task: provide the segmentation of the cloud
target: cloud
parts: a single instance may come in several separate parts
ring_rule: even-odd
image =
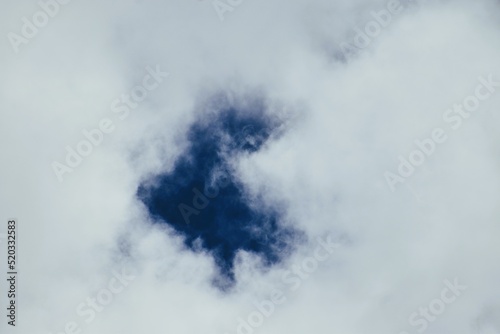
[[[237,333],[240,318],[247,321],[259,302],[270,300],[277,289],[286,292],[286,298],[254,332],[271,333],[279,332],[334,331],[341,333],[419,333],[408,318],[440,297],[446,281],[457,280],[468,288],[427,326],[425,333],[499,333],[497,247],[499,186],[498,131],[500,96],[495,92],[455,131],[446,127],[448,137],[413,175],[391,193],[383,173],[398,166],[398,157],[414,151],[415,141],[430,137],[434,128],[443,125],[442,114],[474,93],[478,76],[500,79],[497,0],[419,2],[398,14],[364,47],[344,55],[340,44],[353,42],[358,30],[375,21],[373,13],[388,9],[387,1],[243,1],[221,21],[210,1],[159,2],[123,1],[118,4],[70,1],[16,53],[8,38],[9,32],[22,33],[24,15],[29,19],[42,7],[38,3],[4,4],[0,62],[3,72],[0,81],[1,132],[0,201],[4,214],[19,220],[19,331],[23,333],[59,333],[68,332],[97,333],[122,332]],[[217,150],[228,154],[215,162],[230,165],[239,204],[258,213],[277,210],[271,217],[302,235],[273,266],[265,263],[274,242],[263,244],[260,253],[243,249],[233,252],[233,288],[221,291],[212,284],[220,269],[210,249],[153,218],[137,190],[153,186],[157,176],[172,177],[183,163],[198,166],[187,174],[187,189],[179,183],[172,189],[190,193],[192,182],[215,176],[208,171],[196,175],[204,163],[189,155],[204,140],[215,141]],[[107,117],[117,126],[60,184],[51,163],[65,160],[67,146],[74,147],[85,138],[82,131],[96,128]],[[227,131],[225,115],[248,115],[250,111],[267,115],[257,118],[257,126],[272,130],[250,151],[229,149],[237,131]],[[112,109],[113,101],[142,84],[148,67],[158,66],[170,75],[122,120]],[[291,292],[281,278],[314,256],[318,239],[330,235],[341,245]],[[106,298],[111,281],[124,268],[132,268],[134,279],[88,322],[76,311],[89,298]],[[227,198],[216,199],[222,213]],[[253,239],[260,232],[252,228],[246,237]],[[175,200],[170,187],[164,193]]]

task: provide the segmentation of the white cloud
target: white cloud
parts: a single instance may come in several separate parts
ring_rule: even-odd
[[[479,77],[491,74],[500,81],[498,1],[421,1],[419,9],[401,13],[367,47],[344,63],[338,58],[339,44],[351,38],[355,27],[373,20],[369,12],[386,7],[386,1],[245,1],[221,22],[209,1],[162,2],[124,1],[117,4],[73,0],[16,55],[6,35],[21,28],[23,16],[33,15],[39,5],[5,3],[1,14],[3,42],[0,46],[0,124],[2,160],[0,167],[0,212],[20,219],[19,331],[23,333],[61,333],[66,323],[75,320],[87,334],[173,331],[180,333],[235,333],[238,318],[253,312],[253,301],[267,297],[281,283],[282,273],[312,253],[316,236],[343,235],[344,245],[290,296],[257,331],[261,333],[293,333],[334,331],[344,334],[418,332],[407,320],[414,311],[440,295],[444,280],[457,278],[469,287],[424,333],[500,333],[498,251],[500,162],[498,158],[500,94],[491,97],[426,161],[425,165],[392,193],[385,183],[384,172],[397,166],[397,156],[413,150],[414,140],[429,136],[433,128],[442,124],[443,111],[472,93]],[[266,271],[255,257],[242,253],[237,269],[240,280],[233,293],[225,294],[210,286],[215,267],[211,256],[186,250],[179,236],[152,224],[144,208],[134,197],[139,182],[158,172],[171,169],[176,158],[186,147],[185,132],[213,94],[222,91],[238,98],[257,91],[267,98],[275,113],[284,107],[295,115],[284,135],[256,154],[237,161],[238,175],[251,192],[262,195],[267,204],[285,205],[287,221],[305,231],[312,242],[305,242],[283,263]],[[170,76],[148,96],[62,184],[52,171],[51,161],[64,159],[66,145],[75,146],[82,138],[82,129],[95,127],[103,117],[117,118],[109,108],[112,101],[142,82],[145,67],[159,64]],[[75,307],[107,286],[114,271],[131,262],[138,276],[89,325],[75,313]]]

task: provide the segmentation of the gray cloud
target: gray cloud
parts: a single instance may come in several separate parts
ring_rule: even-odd
[[[486,100],[457,131],[449,130],[449,138],[412,176],[391,193],[383,173],[398,166],[398,155],[406,155],[415,149],[414,141],[429,137],[434,127],[443,125],[442,114],[474,92],[479,75],[500,81],[498,1],[420,1],[417,9],[400,12],[366,47],[347,57],[339,57],[340,43],[354,41],[357,27],[364,28],[373,18],[372,12],[387,9],[387,1],[255,1],[244,1],[221,21],[210,1],[159,2],[123,1],[118,4],[72,0],[16,53],[7,37],[10,32],[21,33],[24,15],[29,19],[41,8],[36,2],[3,4],[0,52],[0,93],[1,123],[0,205],[6,216],[20,219],[19,333],[62,333],[69,322],[75,322],[84,333],[126,333],[171,331],[181,333],[236,333],[239,317],[245,318],[255,310],[255,302],[269,299],[275,288],[287,291],[286,299],[255,332],[270,333],[338,332],[343,334],[419,332],[409,321],[411,315],[440,297],[445,281],[457,279],[468,288],[431,323],[424,333],[500,333],[498,247],[495,236],[499,233],[499,93]],[[179,235],[153,222],[134,194],[139,183],[153,175],[173,169],[174,163],[187,149],[186,130],[207,108],[207,100],[221,92],[244,104],[246,95],[265,95],[272,113],[293,115],[283,134],[257,153],[234,160],[235,171],[247,190],[267,203],[285,208],[286,222],[306,232],[307,238],[285,262],[267,269],[252,253],[240,252],[235,270],[238,280],[233,292],[224,294],[210,284],[217,267],[209,253],[186,250]],[[74,147],[84,138],[82,130],[96,128],[104,117],[115,121],[116,129],[60,184],[52,169],[52,161],[64,161],[67,145]],[[111,109],[111,102],[142,82],[146,67],[158,65],[170,75],[121,121]],[[317,245],[316,237],[339,236],[342,245],[292,292],[282,280],[283,274],[312,255]],[[88,324],[76,311],[79,305],[108,287],[114,273],[124,267],[134,268],[136,277]]]

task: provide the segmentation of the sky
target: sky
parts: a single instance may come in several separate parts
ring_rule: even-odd
[[[262,0],[114,1],[44,0],[19,2],[3,0],[0,15],[0,151],[0,193],[1,333],[39,334],[178,333],[256,334],[324,332],[348,334],[500,334],[500,250],[498,245],[500,210],[500,2],[496,0],[351,0]],[[17,220],[16,326],[8,324],[7,221]]]

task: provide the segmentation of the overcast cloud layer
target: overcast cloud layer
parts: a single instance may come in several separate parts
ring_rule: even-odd
[[[3,222],[12,216],[19,220],[19,274],[18,318],[15,330],[6,324],[6,282],[2,277],[2,333],[45,334],[232,333],[452,334],[500,334],[500,205],[500,2],[492,0],[432,1],[331,0],[157,1],[62,1],[48,22],[29,38],[23,37],[23,25],[42,9],[36,1],[2,1],[0,59],[0,123],[2,162],[0,166],[0,206]],[[260,254],[241,249],[234,258],[234,280],[223,288],[214,282],[225,279],[213,254],[197,244],[187,247],[183,235],[154,218],[137,195],[139,186],[173,170],[189,149],[192,124],[209,124],[224,107],[246,112],[257,105],[276,122],[276,131],[254,152],[229,155],[227,162],[238,185],[246,190],[241,198],[251,207],[278,210],[281,227],[298,231],[292,247],[282,249],[281,260],[268,265]],[[68,147],[75,150],[87,131],[99,128],[104,136],[73,168],[67,162]],[[121,98],[146,82],[144,100],[127,105]],[[1,241],[2,264],[5,268],[5,241]],[[364,28],[374,37],[359,37]]]

